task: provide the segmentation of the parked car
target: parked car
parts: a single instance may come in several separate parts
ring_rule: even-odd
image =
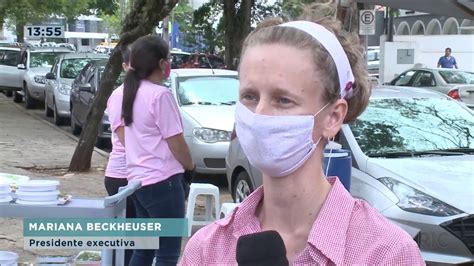
[[[173,48],[170,52],[171,56],[171,68],[173,69],[182,68],[183,64],[188,60],[191,54],[180,50],[174,49]]]
[[[365,112],[353,123],[343,126],[336,139],[344,148],[351,151],[353,159],[352,176],[350,192],[356,198],[364,199],[386,217],[407,231],[418,242],[425,260],[431,262],[473,264],[474,260],[474,203],[473,197],[474,179],[474,113],[467,107],[440,93],[424,89],[383,86],[373,90],[369,105]],[[262,184],[261,173],[250,165],[242,150],[238,141],[238,136],[234,136],[226,160],[229,189],[235,201],[240,202],[256,188]]]
[[[54,116],[54,121],[56,125],[60,125],[64,123],[64,120],[70,117],[70,94],[71,86],[74,80],[85,66],[92,60],[99,60],[109,58],[105,55],[90,53],[70,53],[68,54],[64,54],[57,58],[52,67],[51,72],[46,75],[47,80],[45,102],[45,116]]]
[[[215,69],[226,69],[227,67],[224,62],[223,59],[216,55],[207,54],[203,53],[196,53],[192,54],[185,60],[183,62],[180,66],[180,68],[211,68],[211,66]]]
[[[107,59],[102,59],[98,60],[92,60],[87,64],[73,82],[71,87],[70,102],[71,124],[71,132],[75,135],[79,135],[85,123],[93,101],[98,91],[101,78],[107,62]],[[105,112],[99,128],[98,138],[97,142],[98,146],[104,146],[105,143],[109,142],[111,135],[110,125],[107,113]],[[123,82],[123,75],[121,75],[116,83],[116,87],[120,86]]]
[[[367,68],[369,76],[379,78],[379,74],[380,56],[380,52],[379,48],[369,47],[367,51]]]
[[[22,90],[16,92],[14,100],[16,102],[20,102],[25,101],[25,107],[28,109],[35,108],[38,102],[44,102],[45,92],[45,86],[46,80],[45,76],[50,70],[57,56],[67,53],[73,52],[72,50],[65,48],[48,47],[42,48],[24,47],[20,57],[20,62],[17,69],[23,70],[22,79]]]
[[[177,69],[172,70],[168,84],[178,104],[183,123],[185,139],[190,149],[193,160],[196,165],[196,172],[200,173],[217,174],[224,174],[226,169],[225,166],[225,159],[229,146],[231,132],[233,128],[235,104],[238,98],[238,89],[239,85],[237,72],[228,70],[190,69]]]
[[[389,85],[415,87],[421,87],[435,90],[451,97],[452,98],[462,102],[474,110],[474,72],[471,72],[453,69],[433,68],[413,68],[404,72],[387,84]]]
[[[18,69],[18,65],[20,57],[20,47],[14,47],[9,45],[0,47],[0,89],[4,90],[7,96],[12,96],[14,91],[21,90],[22,86],[21,77],[23,71]]]

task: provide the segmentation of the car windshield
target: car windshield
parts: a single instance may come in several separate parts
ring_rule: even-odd
[[[439,71],[440,76],[444,79],[446,83],[455,84],[474,84],[474,73],[470,72],[460,71]]]
[[[54,64],[55,58],[61,54],[62,53],[54,52],[32,52],[31,55],[30,66],[31,68],[42,67],[46,67],[50,68]]]
[[[123,83],[125,76],[126,73],[123,71],[122,71],[117,79],[115,83],[115,87],[117,87],[123,84]],[[99,72],[98,81],[100,84],[101,78],[102,80],[103,73],[105,69],[105,65],[101,66],[100,65]]]
[[[177,92],[180,105],[234,105],[238,99],[239,82],[237,76],[207,76],[203,77],[191,77],[178,79],[178,90]]]
[[[362,151],[369,156],[376,157],[380,154],[410,152],[443,151],[461,149],[474,149],[474,116],[457,102],[448,99],[418,98],[402,99],[392,98],[390,99],[372,99],[367,109],[350,127]]]
[[[66,59],[62,61],[60,70],[60,74],[61,78],[73,79],[77,77],[77,76],[80,72],[92,59],[90,58],[74,58],[70,59]]]

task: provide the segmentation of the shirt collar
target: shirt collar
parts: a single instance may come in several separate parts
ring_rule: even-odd
[[[309,247],[309,252],[312,258],[316,261],[318,257],[318,250],[337,265],[343,264],[344,252],[346,244],[346,237],[355,201],[349,193],[336,177],[327,179],[332,184],[332,188],[327,197],[313,225],[308,238]],[[227,226],[232,223],[233,227],[233,234],[236,239],[243,235],[256,233],[261,231],[260,223],[255,214],[257,208],[263,197],[263,186],[260,186],[239,205],[228,218],[216,222],[221,226]]]

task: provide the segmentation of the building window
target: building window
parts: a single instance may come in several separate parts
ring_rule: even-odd
[[[81,45],[84,46],[89,46],[89,39],[81,39]]]

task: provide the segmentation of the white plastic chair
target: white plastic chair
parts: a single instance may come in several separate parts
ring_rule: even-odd
[[[195,183],[191,183],[187,206],[186,217],[188,220],[188,236],[191,236],[192,230],[192,225],[206,225],[218,219],[220,211],[219,204],[220,206],[220,197],[219,188],[211,184]],[[194,214],[196,199],[200,195],[205,195],[205,211],[204,220],[195,220]],[[213,197],[215,202],[214,207],[215,211],[215,215],[213,218],[212,211],[213,207],[212,202]]]

